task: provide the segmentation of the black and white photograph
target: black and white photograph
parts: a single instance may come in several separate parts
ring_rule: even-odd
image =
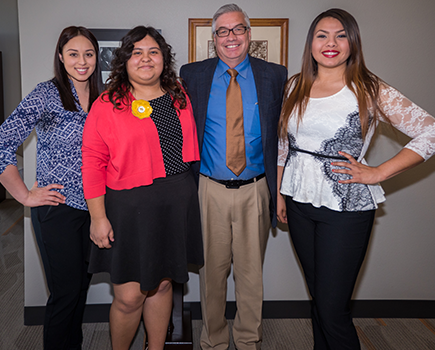
[[[124,35],[130,30],[127,29],[90,29],[95,36],[98,41],[99,47],[100,60],[101,74],[102,83],[105,84],[110,74],[112,56],[115,49],[121,46],[121,40]]]

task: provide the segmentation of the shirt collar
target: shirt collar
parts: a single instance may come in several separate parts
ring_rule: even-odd
[[[238,65],[234,68],[242,78],[247,79],[248,70],[250,65],[249,57],[250,56],[246,55],[245,59]],[[218,77],[221,77],[222,75],[227,74],[226,71],[231,68],[219,58],[219,61],[216,69],[216,73]]]

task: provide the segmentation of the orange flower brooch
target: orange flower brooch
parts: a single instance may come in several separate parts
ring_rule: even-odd
[[[148,118],[151,114],[153,110],[149,102],[144,100],[134,100],[132,103],[132,111],[133,115],[140,119]]]

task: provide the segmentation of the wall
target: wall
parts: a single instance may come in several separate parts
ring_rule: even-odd
[[[4,86],[5,116],[6,117],[13,111],[21,99],[21,88],[20,65],[19,40],[17,0],[2,0],[0,7],[0,51],[2,51],[3,61],[3,82]]]
[[[431,113],[435,115],[435,101],[433,93],[435,47],[431,35],[435,30],[435,2],[431,0],[365,0],[308,1],[302,0],[272,0],[259,3],[247,0],[241,0],[237,3],[247,11],[251,18],[289,17],[289,73],[294,75],[299,69],[305,37],[310,23],[318,13],[332,7],[341,7],[352,13],[360,24],[366,61],[370,69]],[[378,212],[368,255],[354,297],[358,299],[406,299],[435,300],[435,281],[434,276],[435,216],[432,211],[435,206],[435,158],[408,173],[383,183],[388,199]],[[82,25],[92,28],[130,28],[138,24],[151,25],[159,28],[176,53],[178,67],[187,62],[188,18],[209,18],[225,1],[210,2],[195,0],[172,1],[164,0],[149,2],[134,0],[119,1],[111,0],[18,0],[20,31],[22,80],[23,94],[28,94],[38,82],[49,79],[52,75],[52,57],[55,44],[61,29],[69,25]],[[307,300],[306,288],[285,227],[280,225],[270,236],[264,269],[265,300]],[[30,220],[27,215],[25,225],[25,306],[45,305],[46,297],[43,276],[30,225]],[[407,138],[386,133],[379,136],[371,149],[368,160],[372,164],[378,164],[398,151]],[[95,276],[89,295],[89,303],[102,303],[111,301],[110,286],[105,281],[107,276]],[[34,182],[35,143],[32,139],[25,146],[25,180],[29,186]],[[199,301],[198,276],[192,273],[185,301]],[[229,279],[229,299],[234,301],[233,282]]]
[[[13,111],[21,99],[21,87],[20,64],[19,37],[17,0],[2,0],[0,4],[0,51],[2,52],[3,68],[3,81],[4,119]],[[19,147],[18,152],[18,168],[22,170],[22,163],[23,147]],[[7,191],[6,198],[12,198]]]

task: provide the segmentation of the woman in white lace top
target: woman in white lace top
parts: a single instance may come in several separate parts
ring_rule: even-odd
[[[339,9],[330,9],[317,17],[312,23],[307,36],[301,72],[289,79],[279,127],[280,138],[278,166],[278,183],[282,183],[278,195],[278,220],[288,224],[292,240],[301,263],[312,299],[312,316],[315,350],[361,349],[350,314],[349,304],[357,276],[366,252],[376,208],[385,199],[379,183],[415,166],[431,157],[435,152],[435,119],[396,90],[385,83],[366,68],[362,54],[360,33],[355,19],[346,11]],[[413,138],[397,155],[376,167],[367,166],[364,157],[376,127],[380,121],[388,123]]]

